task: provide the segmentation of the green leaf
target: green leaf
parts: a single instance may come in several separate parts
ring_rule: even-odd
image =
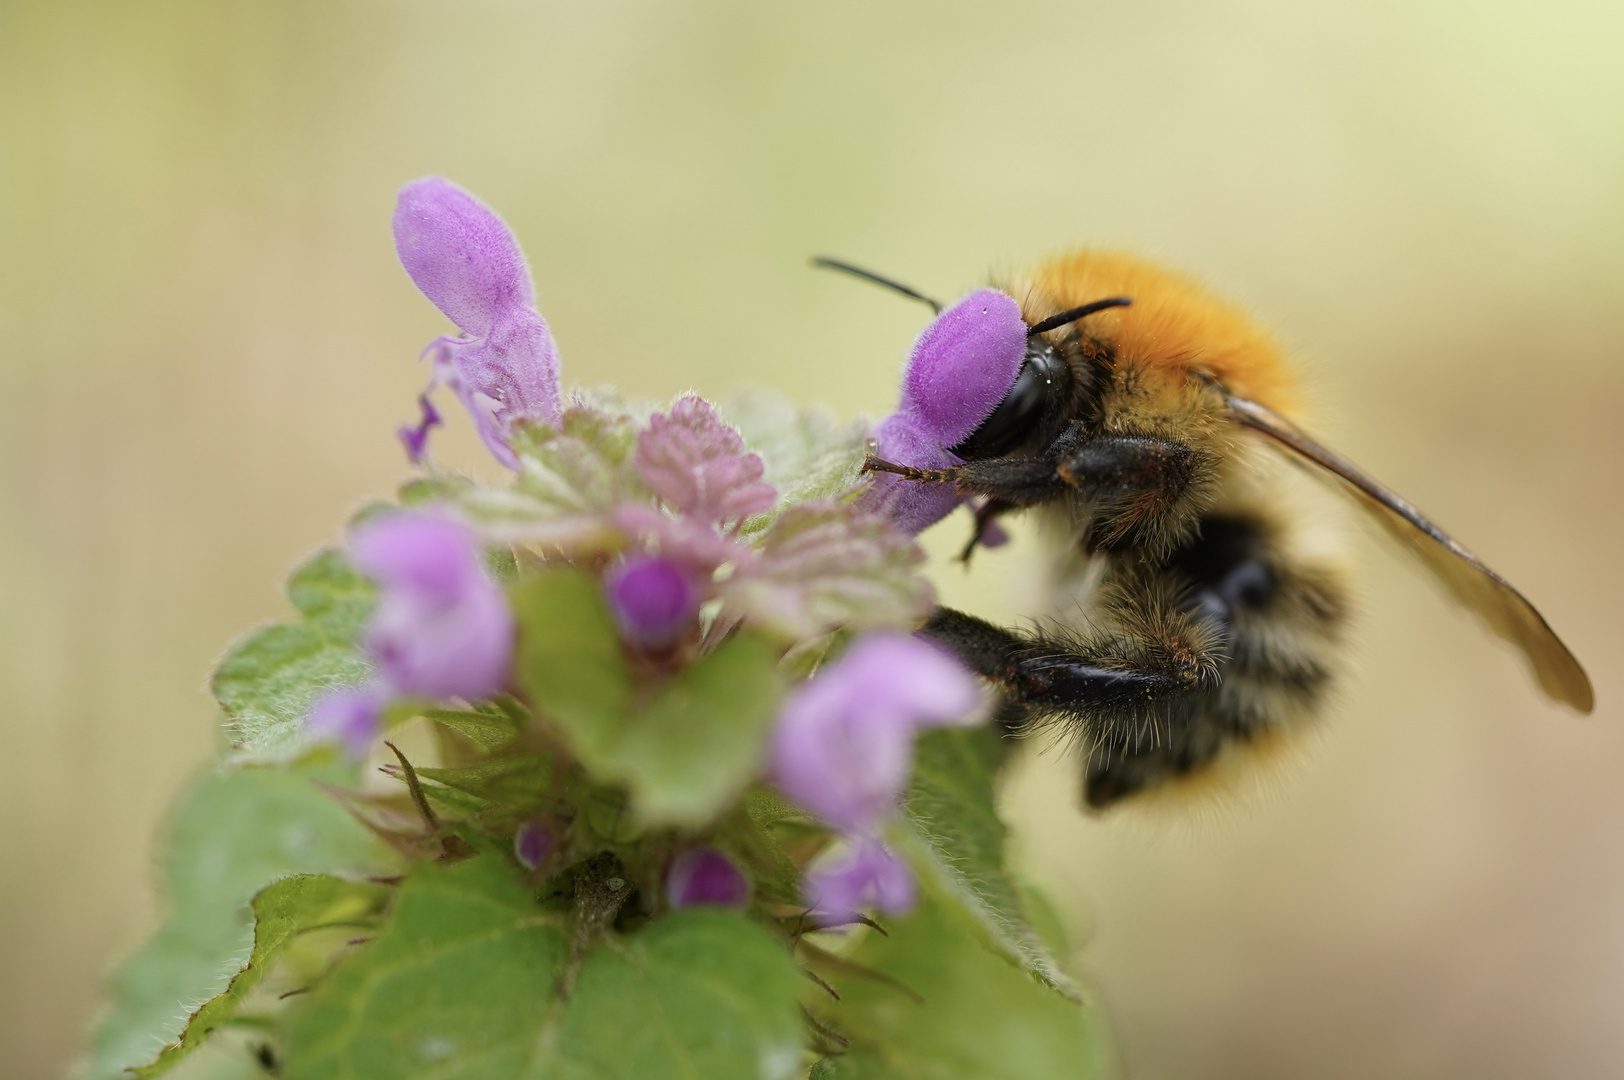
[[[774,827],[784,822],[810,822],[803,811],[790,805],[773,789],[764,784],[755,784],[747,791],[742,806],[716,824],[710,840],[746,867],[755,887],[755,896],[770,903],[799,904],[802,896],[800,867],[791,859],[780,843]]]
[[[519,678],[536,709],[555,723],[580,761],[600,780],[623,783],[631,790],[637,811],[647,822],[701,824],[737,796],[758,769],[781,692],[774,647],[754,634],[740,632],[648,693],[641,707],[634,699],[632,677],[602,592],[594,580],[578,570],[559,568],[539,574],[515,591],[514,602],[521,626]]]
[[[786,948],[761,927],[736,913],[695,907],[664,917],[630,938],[604,944],[587,959],[553,1043],[563,1066],[557,1075],[584,1080],[646,1080],[653,1077],[684,1077],[696,1080],[776,1080],[798,1074],[802,1062],[801,1027],[795,1004],[804,983]],[[528,1075],[539,1078],[554,1074],[542,1068]]]
[[[552,790],[554,764],[551,758],[541,755],[527,755],[483,761],[474,765],[454,768],[419,767],[415,770],[421,776],[474,796],[518,810],[531,809],[543,803]]]
[[[368,676],[371,667],[355,645],[375,603],[375,587],[353,569],[344,553],[330,548],[317,554],[299,568],[289,581],[288,595],[303,618],[261,628],[234,646],[215,672],[211,689],[226,712],[237,749],[252,758],[284,757],[301,744],[304,718],[312,702],[328,689],[358,684]]]
[[[621,502],[649,497],[632,461],[637,439],[637,426],[631,416],[578,407],[565,410],[559,429],[521,424],[512,443],[522,465],[514,490],[557,516],[572,513],[608,511]]]
[[[762,457],[765,470],[764,479],[778,490],[777,509],[810,501],[840,497],[857,486],[868,437],[868,423],[861,421],[842,424],[821,410],[802,408],[786,397],[759,390],[737,396],[720,411],[725,421],[739,431],[748,449]],[[766,527],[772,518],[766,514],[745,524],[746,535]]]
[[[216,1028],[229,1021],[263,978],[270,966],[296,935],[321,926],[358,923],[377,910],[387,892],[382,888],[318,874],[299,874],[272,883],[255,895],[251,905],[255,921],[253,948],[248,961],[231,980],[226,989],[194,1011],[179,1040],[166,1047],[149,1065],[133,1071],[143,1080],[161,1076],[200,1046]]]
[[[417,869],[400,889],[387,922],[367,947],[339,965],[297,1008],[286,1027],[287,1074],[307,1080],[342,1077],[406,1079],[419,1076],[514,1077],[521,1075],[548,1012],[568,949],[563,924],[548,920],[516,880],[495,860],[481,858],[443,868],[432,865]]]
[[[842,627],[850,630],[913,626],[935,605],[933,586],[916,571],[926,556],[913,540],[880,516],[860,513],[849,504],[827,501],[792,506],[777,517],[761,539],[761,557],[721,585],[723,600],[757,624],[795,642]]]
[[[388,923],[367,947],[340,965],[294,1014],[287,1030],[287,1074],[306,1080],[477,1078],[481,1080],[601,1080],[677,1076],[722,1080],[790,1077],[799,1065],[799,1032],[795,1003],[802,983],[786,949],[763,929],[734,913],[696,908],[656,921],[634,936],[603,938],[586,953],[568,999],[557,994],[571,953],[563,918],[540,909],[499,860],[481,858],[447,867],[423,866],[402,886]]]
[[[939,887],[976,919],[984,936],[1014,961],[1043,982],[1067,996],[1077,996],[1071,982],[1030,925],[1019,887],[1005,867],[1006,827],[998,815],[996,803],[996,774],[1007,753],[1007,742],[992,724],[973,727],[936,729],[921,736],[916,746],[916,759],[907,804],[908,817],[918,833],[924,870],[937,878]]]
[[[163,844],[163,882],[168,912],[154,936],[119,968],[110,981],[110,1006],[94,1033],[88,1080],[111,1080],[148,1061],[179,1034],[189,1009],[220,992],[254,944],[250,900],[265,884],[297,872],[360,872],[388,867],[386,857],[364,828],[318,786],[312,773],[248,768],[208,774],[195,782],[180,799]]]
[[[480,750],[488,753],[500,750],[512,741],[520,731],[521,722],[516,715],[494,704],[485,708],[469,710],[427,709],[422,715],[460,733]]]
[[[713,652],[700,658],[659,689],[644,711],[628,720],[615,754],[643,816],[660,822],[702,824],[740,793],[760,769],[782,689],[775,669],[776,651],[766,640],[748,632],[735,634]]]
[[[1090,1017],[1074,1003],[1048,990],[983,946],[977,919],[927,878],[919,906],[905,918],[884,920],[889,937],[870,931],[841,963],[821,963],[814,957],[812,966],[842,997],[837,1003],[821,990],[807,991],[807,1007],[825,1028],[850,1041],[845,1054],[822,1068],[830,1080],[1086,1080],[1102,1074],[1105,1048]]]
[[[603,733],[616,727],[631,706],[632,674],[620,646],[616,628],[598,583],[584,572],[562,566],[540,572],[513,590],[512,601],[520,626],[518,679],[530,698],[531,706],[557,722],[566,736],[588,755],[609,741]]]
[[[401,506],[412,507],[424,506],[438,503],[456,503],[478,486],[472,479],[457,474],[444,472],[430,467],[429,471],[404,483],[396,492]]]

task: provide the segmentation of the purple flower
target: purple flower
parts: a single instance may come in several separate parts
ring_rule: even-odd
[[[949,484],[926,484],[908,480],[891,473],[874,473],[870,485],[857,502],[862,509],[887,516],[900,530],[912,535],[937,522],[958,507],[966,499]],[[875,429],[875,454],[886,460],[925,469],[949,468],[960,464],[960,460],[947,451],[916,414],[900,410],[888,417]]]
[[[945,310],[922,332],[909,357],[899,409],[875,428],[876,455],[889,461],[920,468],[944,468],[960,463],[948,450],[971,434],[993,411],[1014,383],[1024,359],[1027,327],[1015,300],[997,290],[980,289]],[[866,508],[888,514],[901,527],[914,534],[946,515],[964,500],[949,485],[924,485],[889,474],[877,474],[862,500]]]
[[[313,704],[306,718],[306,732],[311,741],[340,743],[354,759],[364,758],[382,727],[382,713],[388,695],[381,686],[370,684],[362,687],[329,691]]]
[[[845,849],[833,858],[814,865],[805,882],[805,897],[809,906],[818,913],[819,921],[828,924],[853,921],[863,909],[874,907],[891,914],[903,914],[912,908],[915,898],[915,883],[907,865],[888,847],[877,839],[860,836],[851,839]]]
[[[543,823],[531,821],[521,824],[514,834],[514,857],[527,870],[533,871],[542,865],[557,847],[559,840],[558,834]]]
[[[667,876],[666,891],[668,902],[675,908],[703,905],[742,908],[749,903],[750,883],[740,868],[722,852],[707,847],[688,850],[675,860]]]
[[[625,639],[645,649],[658,650],[672,646],[693,622],[702,598],[700,587],[689,572],[675,562],[661,557],[633,556],[612,569],[606,577],[604,585],[611,609]]]
[[[415,464],[421,460],[426,450],[427,439],[431,429],[442,424],[443,419],[433,405],[427,392],[419,395],[420,421],[416,427],[402,425],[397,433],[407,450],[410,461]]]
[[[486,445],[502,464],[517,469],[518,461],[508,442],[513,423],[526,419],[556,425],[560,417],[559,365],[556,344],[546,323],[534,308],[533,288],[524,257],[510,231],[496,214],[468,192],[440,177],[426,177],[405,186],[399,194],[393,225],[399,259],[417,286],[467,336],[439,339],[428,348],[434,353],[433,385],[449,385],[470,412]],[[400,433],[414,462],[421,456],[429,427],[439,419],[427,408],[421,424]]]
[[[708,402],[691,394],[678,400],[667,414],[652,415],[648,428],[639,434],[635,462],[639,475],[658,498],[674,513],[709,522],[739,521],[771,508],[777,496],[774,488],[762,480],[764,467],[759,455],[743,453],[743,441],[738,432],[721,422]]]
[[[934,645],[902,634],[875,634],[859,640],[840,658],[792,692],[780,710],[771,751],[771,769],[775,782],[791,799],[848,833],[873,833],[898,804],[911,770],[913,737],[922,728],[971,721],[982,698],[977,680],[955,659]]]
[[[386,516],[361,527],[353,538],[352,549],[357,568],[383,585],[382,595],[366,632],[365,645],[378,664],[385,683],[393,692],[407,696],[486,698],[506,685],[515,627],[503,592],[484,570],[478,536],[466,526],[433,513],[407,512]]]

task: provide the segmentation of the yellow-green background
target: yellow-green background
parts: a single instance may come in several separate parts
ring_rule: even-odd
[[[1180,834],[1078,816],[1063,754],[1033,762],[1010,799],[1033,873],[1056,890],[1137,1077],[1585,1077],[1624,1074],[1624,686],[1619,677],[1624,350],[1624,8],[1611,0],[1512,5],[1466,0],[1003,3],[544,2],[4,0],[0,34],[0,1075],[50,1077],[73,1059],[106,966],[150,925],[150,836],[173,789],[210,753],[216,717],[203,681],[230,637],[283,611],[278,580],[362,499],[388,492],[407,470],[392,434],[424,378],[416,351],[446,326],[395,265],[388,225],[394,189],[427,172],[447,173],[502,210],[526,248],[571,381],[611,381],[648,396],[764,384],[848,414],[885,411],[923,308],[804,266],[816,251],[864,261],[945,296],[1082,241],[1126,246],[1187,268],[1248,304],[1305,359],[1335,444],[1426,508],[1536,599],[1596,677],[1598,715],[1581,720],[1538,699],[1517,662],[1389,554],[1367,559],[1362,647],[1328,736],[1307,771],[1254,810]],[[998,616],[1035,607],[1029,542],[985,560],[968,581],[944,568],[947,595]],[[472,466],[481,456],[458,416],[445,450]]]

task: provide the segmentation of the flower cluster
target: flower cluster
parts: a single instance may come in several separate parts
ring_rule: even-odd
[[[950,653],[914,633],[935,605],[912,534],[960,502],[955,493],[862,476],[871,430],[759,397],[719,407],[690,393],[661,408],[560,388],[558,356],[516,241],[492,211],[453,184],[431,177],[403,189],[393,224],[402,265],[460,333],[434,341],[421,422],[400,432],[416,471],[393,506],[370,505],[350,527],[348,549],[316,553],[288,581],[294,617],[249,633],[224,656],[210,683],[233,735],[225,764],[187,794],[165,864],[174,906],[158,938],[117,976],[90,1076],[161,1075],[212,1038],[216,1063],[298,1076],[662,1075],[671,1061],[714,1080],[784,1080],[813,1074],[983,1077],[993,1054],[1010,1076],[1083,1080],[1102,1057],[1065,999],[1075,995],[1026,919],[996,823],[996,775],[1006,751],[995,731],[956,729],[983,716],[981,685]],[[1021,356],[1014,302],[986,292],[944,311],[913,350],[900,409],[878,428],[879,451],[906,463],[941,464],[996,403]],[[428,451],[439,386],[456,395],[511,482],[484,484],[440,467]],[[395,783],[356,784],[359,761],[376,754]],[[869,919],[883,912],[881,932],[818,933]],[[172,1023],[175,1000],[202,1002],[187,1020]],[[378,744],[398,724],[414,724],[413,737]]]
[[[930,606],[930,588],[913,572],[921,556],[906,535],[921,519],[921,505],[851,483],[822,497],[782,506],[763,459],[704,399],[688,394],[645,420],[578,400],[562,407],[556,347],[535,303],[523,256],[501,220],[473,196],[442,179],[428,178],[404,188],[394,220],[397,249],[412,280],[467,336],[435,341],[433,384],[453,388],[495,456],[519,474],[506,495],[444,481],[425,506],[369,519],[351,537],[353,563],[381,589],[361,643],[377,674],[359,688],[336,690],[317,701],[309,715],[308,733],[363,753],[378,734],[386,706],[400,700],[472,704],[520,685],[513,676],[515,621],[506,598],[483,564],[482,549],[508,547],[529,564],[569,563],[593,573],[625,654],[657,673],[646,694],[740,629],[766,635],[782,651],[837,630],[856,636],[840,656],[786,696],[778,710],[763,769],[785,794],[825,822],[839,839],[805,878],[806,901],[825,922],[847,921],[866,906],[899,913],[912,904],[913,884],[908,868],[884,840],[909,777],[913,739],[920,729],[974,719],[980,694],[974,679],[949,655],[903,632]],[[997,396],[1011,345],[1018,365],[1021,335],[1009,336],[1008,298],[978,293],[943,314],[916,347],[901,411],[881,427],[881,449],[927,445],[939,456],[980,421],[975,411]],[[742,905],[752,893],[746,873],[723,851],[700,843],[678,856],[665,873],[667,903]],[[537,873],[564,842],[553,824],[528,817],[513,832],[514,859]],[[401,433],[412,460],[425,464],[428,430],[441,419],[424,392],[424,423]],[[966,358],[991,370],[956,388],[946,366]]]

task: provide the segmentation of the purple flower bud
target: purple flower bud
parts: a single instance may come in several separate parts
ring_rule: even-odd
[[[516,859],[525,869],[533,871],[542,865],[558,846],[559,836],[543,823],[531,821],[520,825],[514,836],[514,854]]]
[[[546,323],[534,309],[533,288],[521,250],[502,220],[477,198],[441,177],[427,177],[407,185],[400,193],[393,221],[397,250],[403,266],[423,293],[468,336],[460,339],[442,338],[429,347],[435,353],[433,385],[449,385],[467,407],[489,449],[505,466],[519,467],[508,441],[512,424],[523,419],[557,425],[560,418],[559,367],[556,344]],[[421,457],[427,422],[405,441]]]
[[[721,851],[707,847],[688,850],[675,860],[667,876],[666,891],[668,902],[675,908],[703,905],[742,908],[749,903],[750,883],[741,869]]]
[[[722,423],[708,402],[691,394],[678,400],[667,414],[652,415],[648,428],[639,434],[635,462],[641,478],[666,506],[677,513],[708,522],[737,521],[769,509],[776,499],[776,491],[761,479],[765,470],[759,455],[743,453],[743,441],[738,432]]]
[[[306,717],[306,734],[312,741],[338,743],[355,759],[364,758],[380,732],[386,693],[381,686],[370,685],[362,687],[330,691],[315,701]]]
[[[893,810],[903,793],[911,768],[913,739],[920,728],[972,721],[982,698],[978,682],[957,660],[938,647],[914,637],[897,634],[875,634],[859,640],[843,656],[789,694],[780,711],[771,749],[771,773],[776,783],[791,799],[849,833],[872,833]]]
[[[909,867],[889,848],[879,840],[864,836],[849,837],[846,849],[832,859],[821,861],[813,866],[804,883],[804,897],[824,925],[853,921],[865,908],[877,908],[889,914],[900,915],[911,909],[915,901],[915,883]]]
[[[899,409],[876,428],[876,453],[886,460],[919,468],[941,468],[959,464],[947,450],[971,434],[993,411],[1014,383],[1024,358],[1027,328],[1017,304],[1009,295],[983,288],[944,310],[923,332],[913,348],[905,373]],[[864,508],[888,514],[903,529],[913,534],[941,519],[963,500],[950,485],[929,485],[882,473],[876,476],[863,501]]]
[[[407,512],[387,516],[360,527],[351,544],[357,567],[384,587],[364,641],[390,689],[402,695],[477,699],[489,696],[506,686],[515,626],[502,591],[484,570],[478,536],[464,525],[432,513]]]
[[[691,574],[673,561],[660,557],[632,556],[611,570],[605,581],[605,590],[613,613],[623,635],[628,641],[647,649],[655,650],[667,648],[676,642],[693,621],[701,602],[701,591]]]

